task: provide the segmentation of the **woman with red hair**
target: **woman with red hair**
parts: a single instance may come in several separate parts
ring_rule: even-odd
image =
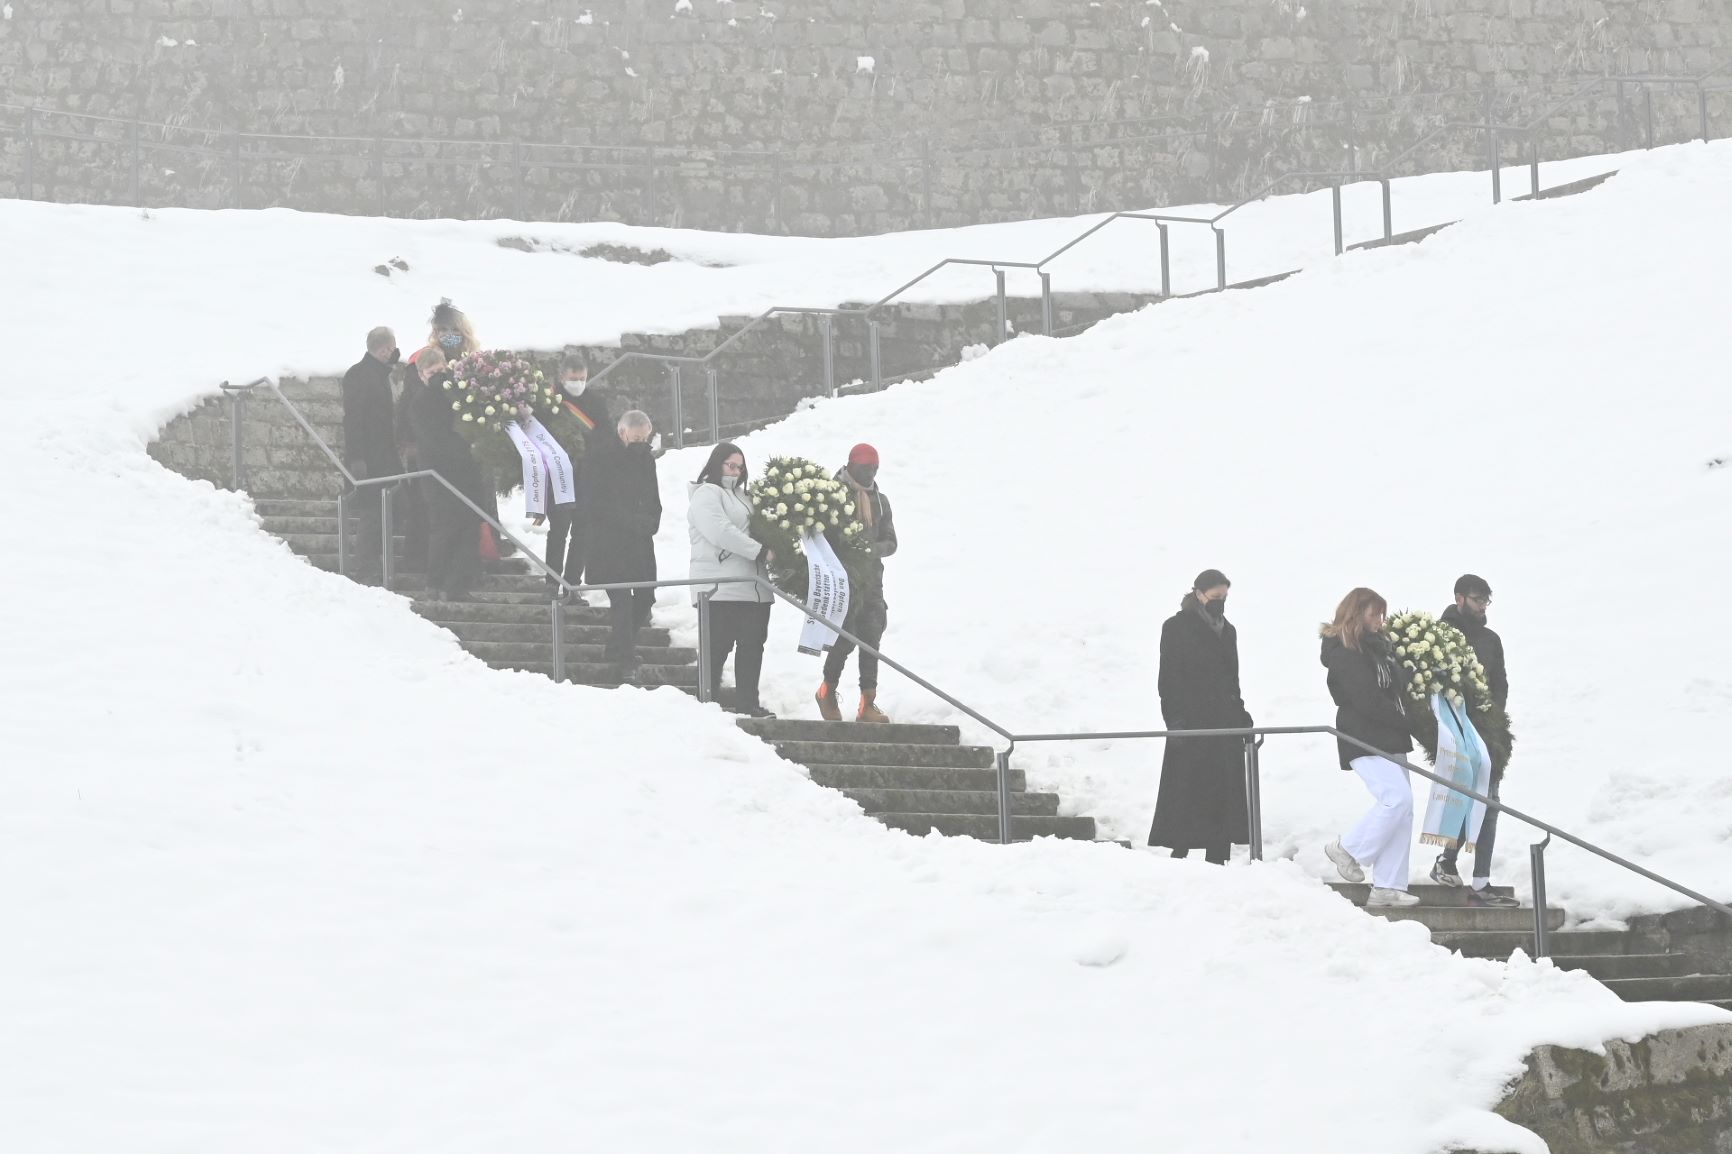
[[[1340,603],[1333,621],[1324,627],[1320,659],[1328,671],[1328,688],[1338,708],[1336,730],[1392,757],[1404,757],[1413,747],[1402,692],[1404,674],[1383,631],[1388,606],[1384,598],[1369,588],[1356,588]],[[1375,803],[1351,830],[1326,847],[1325,853],[1345,880],[1354,884],[1365,880],[1365,867],[1370,867],[1372,887],[1367,907],[1408,907],[1419,903],[1408,891],[1414,804],[1408,770],[1389,759],[1342,740],[1338,747],[1341,768],[1356,773],[1371,792]]]

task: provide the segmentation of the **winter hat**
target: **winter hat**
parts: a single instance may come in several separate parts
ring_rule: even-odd
[[[1207,569],[1198,575],[1193,584],[1193,590],[1200,592],[1223,586],[1230,586],[1231,582],[1219,569]]]
[[[856,445],[851,449],[848,459],[848,465],[865,465],[878,466],[880,462],[877,450],[871,444],[861,443]]]

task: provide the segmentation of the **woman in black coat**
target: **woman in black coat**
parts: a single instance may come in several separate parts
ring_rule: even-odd
[[[449,391],[444,389],[446,360],[436,349],[421,350],[406,384],[406,409],[417,454],[417,468],[435,470],[478,507],[485,508],[488,489],[468,444],[455,429]],[[425,477],[421,488],[429,522],[428,571],[430,591],[441,600],[459,600],[467,595],[481,576],[480,517],[438,480]]]
[[[1363,882],[1370,866],[1372,888],[1366,904],[1370,907],[1405,907],[1419,903],[1408,891],[1414,802],[1408,771],[1390,758],[1405,758],[1412,748],[1403,689],[1406,677],[1384,632],[1387,602],[1373,590],[1362,588],[1351,591],[1338,607],[1334,620],[1324,628],[1320,658],[1326,668],[1328,689],[1338,707],[1336,730],[1374,748],[1377,753],[1338,740],[1339,767],[1356,773],[1371,793],[1375,803],[1350,831],[1326,847],[1324,852],[1345,880],[1351,883]]]
[[[1168,730],[1248,728],[1252,723],[1241,696],[1235,628],[1223,617],[1230,581],[1216,569],[1201,573],[1175,613],[1162,628],[1158,682],[1163,718]],[[1225,864],[1232,844],[1249,842],[1243,739],[1235,737],[1168,738],[1149,845],[1173,847],[1173,857],[1185,857],[1193,847],[1203,848],[1207,862]]]

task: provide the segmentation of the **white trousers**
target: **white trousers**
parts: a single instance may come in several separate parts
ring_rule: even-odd
[[[1408,889],[1414,808],[1409,771],[1383,758],[1368,755],[1351,761],[1351,767],[1366,785],[1376,802],[1341,840],[1342,847],[1371,874],[1371,885],[1404,891]]]

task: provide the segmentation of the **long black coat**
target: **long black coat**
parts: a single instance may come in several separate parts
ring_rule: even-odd
[[[1338,708],[1335,729],[1388,753],[1404,757],[1413,747],[1401,686],[1403,672],[1381,637],[1367,637],[1359,650],[1348,649],[1338,637],[1323,638],[1320,659],[1328,671],[1326,684]],[[1374,754],[1338,740],[1339,767],[1348,771],[1352,760]]]
[[[1167,740],[1156,808],[1148,844],[1178,848],[1200,848],[1249,841],[1243,739],[1228,737]],[[1188,598],[1186,605],[1163,625],[1160,648],[1159,689],[1163,718],[1168,729],[1246,728],[1252,723],[1240,691],[1236,629],[1227,621],[1218,636]]]
[[[405,386],[404,409],[415,449],[417,469],[434,469],[479,507],[486,511],[491,492],[466,440],[456,431],[448,391],[443,389],[443,377],[435,377],[430,384],[423,384],[413,373]],[[443,486],[429,477],[422,486],[431,511],[436,515],[474,515]]]
[[[579,473],[580,508],[585,524],[586,581],[596,584],[655,580],[656,568],[653,541],[662,513],[655,461],[648,443],[630,444],[598,438],[587,443]]]
[[[347,371],[342,381],[344,442],[343,457],[346,465],[363,477],[383,477],[399,472],[401,464],[393,426],[393,401],[390,366],[368,354]]]

